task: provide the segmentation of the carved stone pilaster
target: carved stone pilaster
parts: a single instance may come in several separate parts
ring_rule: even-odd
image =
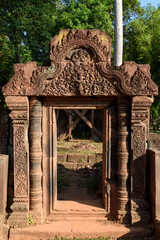
[[[16,96],[6,96],[5,100],[8,107],[11,111],[10,116],[12,120],[13,132],[13,147],[14,169],[14,196],[13,203],[11,207],[12,211],[13,211],[9,218],[9,225],[12,226],[19,226],[19,227],[28,225],[29,198],[29,158],[28,135],[28,129],[29,109],[28,98],[23,96],[22,97]]]
[[[129,183],[128,184],[129,175],[129,171],[128,167],[129,159],[129,121],[130,117],[129,108],[129,100],[127,99],[118,99],[118,105],[117,103],[118,113],[118,121],[119,125],[118,132],[118,148],[117,152],[118,162],[118,200],[118,220],[123,223],[129,223],[130,221],[129,200],[129,187],[128,189]]]
[[[32,97],[30,100],[30,129],[29,133],[30,141],[30,211],[35,222],[37,223],[42,222],[42,192],[41,179],[42,177],[41,162],[42,155],[41,150],[41,102],[35,98]]]
[[[149,129],[149,113],[150,107],[154,99],[150,97],[132,97],[132,103],[131,126],[131,149],[132,153],[131,160],[131,224],[145,224],[149,223],[150,218],[149,213],[149,208],[148,204],[146,200],[146,151]]]

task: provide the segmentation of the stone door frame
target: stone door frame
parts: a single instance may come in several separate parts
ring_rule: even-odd
[[[56,202],[57,194],[57,187],[54,183],[55,180],[57,184],[57,177],[56,173],[57,169],[57,145],[56,147],[57,138],[56,134],[57,128],[57,124],[53,121],[56,121],[55,112],[56,109],[60,110],[69,109],[101,109],[104,113],[109,110],[107,108],[115,98],[108,99],[108,98],[99,99],[98,101],[93,99],[83,99],[85,98],[74,99],[72,97],[67,99],[58,99],[52,98],[46,99],[42,105],[43,112],[42,117],[42,156],[43,174],[42,172],[43,180],[42,186],[43,192],[43,211],[44,219],[48,215],[54,213],[54,203]],[[109,174],[106,173],[106,161],[109,162],[108,157],[110,157],[110,154],[108,154],[109,149],[108,145],[110,145],[110,141],[108,138],[108,134],[110,134],[109,130],[108,133],[103,134],[103,160],[102,164],[103,176],[104,181],[103,182],[103,196],[104,208],[109,212],[109,208],[106,206],[108,202],[104,198],[108,196],[104,193],[105,191],[105,182]],[[103,133],[107,127],[111,127],[107,121],[109,119],[106,119],[106,124],[109,126],[105,126],[105,123],[103,123],[103,129],[104,127]],[[48,190],[48,181],[50,186],[49,193]],[[108,172],[111,171],[110,167],[109,165]],[[53,192],[53,197],[51,193],[51,192]],[[105,141],[107,137],[107,142]],[[46,149],[46,144],[48,146]],[[52,152],[51,147],[53,150]],[[55,144],[52,143],[55,142]]]

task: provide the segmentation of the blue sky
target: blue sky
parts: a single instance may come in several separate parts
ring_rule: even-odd
[[[158,3],[160,6],[160,0],[138,0],[141,2],[141,6],[147,6],[147,3],[151,3],[153,7],[154,6],[157,7]]]

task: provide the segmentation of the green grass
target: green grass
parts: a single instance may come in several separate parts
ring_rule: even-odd
[[[90,142],[74,141],[76,142],[69,141],[71,142],[63,141],[58,141],[57,144],[57,152],[62,154],[66,153],[65,154],[73,153],[86,154],[92,154],[94,155],[98,154],[102,154],[102,143],[100,142],[98,143],[94,142]],[[96,147],[93,149],[84,149],[80,148],[76,149],[71,149],[72,146],[80,144],[81,143],[85,143],[87,144]]]
[[[108,237],[104,237],[92,238],[68,238],[60,237],[62,238],[56,237],[53,239],[46,239],[49,240],[115,240],[118,238],[114,238],[112,237],[113,238]]]

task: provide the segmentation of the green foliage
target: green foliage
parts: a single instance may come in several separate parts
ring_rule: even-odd
[[[33,225],[34,224],[34,220],[31,214],[28,216],[28,221],[29,225]]]
[[[114,22],[113,13],[114,0],[43,0],[29,0],[19,1],[4,0],[0,2],[0,61],[1,65],[0,72],[0,86],[6,84],[13,74],[13,65],[20,62],[24,63],[30,61],[35,61],[40,65],[49,58],[49,43],[52,37],[59,32],[60,29],[102,29],[113,39],[114,28],[113,26]],[[146,8],[142,9],[138,0],[128,1],[130,0],[123,0],[123,7],[124,33],[124,60],[133,60],[139,63],[149,63],[151,66],[152,77],[155,82],[160,85],[160,8],[156,9],[149,5]],[[2,107],[4,104],[2,94],[0,92],[0,102]]]
[[[53,239],[46,239],[49,240],[111,240],[115,239],[116,240],[116,238],[113,238],[100,236],[96,238],[71,238],[59,237],[57,236]]]
[[[150,64],[151,68],[152,79],[160,86],[160,7],[157,9],[148,4],[148,5],[139,16],[130,22],[127,26],[124,36],[125,36],[124,45],[124,60],[133,60],[138,63]],[[159,96],[155,98],[154,103],[151,108],[151,124],[156,131],[156,125],[159,125],[160,119],[160,100]]]

